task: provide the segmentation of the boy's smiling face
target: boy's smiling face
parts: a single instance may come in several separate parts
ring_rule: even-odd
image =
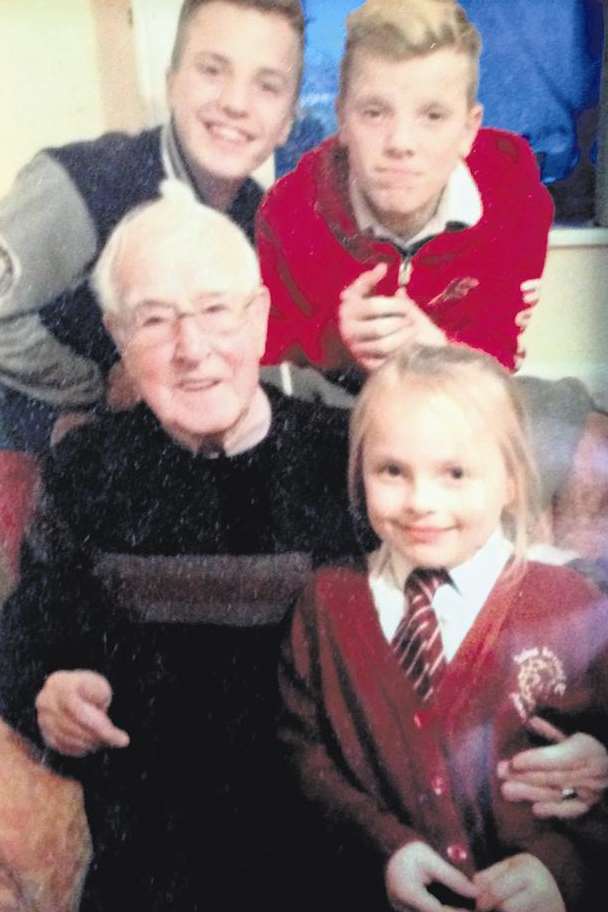
[[[378,396],[363,445],[362,468],[367,509],[370,521],[377,535],[415,567],[442,567],[450,569],[468,560],[482,547],[500,523],[503,512],[512,502],[514,489],[495,435],[473,412],[441,393],[430,392],[421,385],[412,382],[406,392],[387,386]]]
[[[189,23],[178,65],[168,74],[168,99],[179,139],[196,181],[213,179],[240,182],[265,161],[277,146],[286,140],[293,117],[300,64],[300,54],[297,35],[286,18],[279,14],[252,9],[218,0],[201,6]]]
[[[350,173],[371,211],[382,225],[404,236],[415,234],[431,218],[450,175],[460,160],[468,155],[481,122],[482,110],[480,104],[470,104],[471,62],[467,56],[450,48],[443,48],[427,54],[403,60],[389,60],[361,49],[355,51],[347,87],[338,107],[341,141],[348,151]]]

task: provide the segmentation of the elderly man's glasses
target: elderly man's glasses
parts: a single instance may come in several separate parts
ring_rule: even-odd
[[[214,339],[228,338],[235,335],[242,328],[248,308],[255,298],[253,296],[244,302],[219,296],[207,298],[187,311],[179,310],[175,306],[154,302],[145,302],[137,306],[133,315],[132,326],[133,335],[141,342],[152,345],[165,343],[176,339],[180,321],[186,320],[192,321],[201,333]]]

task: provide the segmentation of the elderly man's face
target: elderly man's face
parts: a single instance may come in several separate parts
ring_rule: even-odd
[[[264,287],[252,292],[226,290],[230,280],[218,280],[222,271],[230,277],[230,264],[227,256],[226,269],[214,265],[215,278],[210,280],[209,270],[200,254],[200,242],[184,243],[183,235],[149,245],[141,237],[125,247],[118,263],[116,277],[126,309],[118,328],[110,326],[122,351],[123,362],[143,398],[169,433],[194,448],[206,439],[221,443],[245,421],[258,387],[259,360],[264,350],[269,297]]]

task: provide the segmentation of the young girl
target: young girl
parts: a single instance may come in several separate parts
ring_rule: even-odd
[[[281,674],[286,711],[283,735],[308,798],[320,807],[327,822],[365,843],[380,872],[385,863],[385,885],[392,908],[419,912],[468,907],[484,912],[561,912],[592,908],[585,898],[590,885],[590,853],[587,841],[595,825],[592,813],[577,827],[534,818],[528,806],[504,801],[495,771],[498,761],[534,744],[525,722],[537,712],[566,730],[601,731],[608,692],[607,611],[598,592],[572,571],[525,561],[528,531],[535,516],[535,479],[512,379],[491,357],[461,346],[417,349],[394,357],[369,378],[351,418],[350,491],[356,507],[363,503],[381,544],[364,569],[334,566],[318,573],[298,604]]]

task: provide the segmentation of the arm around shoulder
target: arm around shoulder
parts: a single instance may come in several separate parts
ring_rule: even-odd
[[[63,167],[46,153],[40,153],[19,174],[12,188],[0,204],[0,377],[10,386],[53,403],[78,406],[92,402],[99,396],[102,388],[99,372],[96,366],[59,343],[44,327],[38,317],[41,309],[81,279],[97,249],[97,234],[82,198]]]

